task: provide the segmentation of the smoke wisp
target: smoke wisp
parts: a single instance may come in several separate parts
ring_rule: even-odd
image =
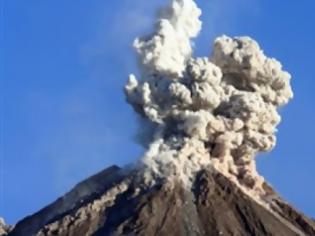
[[[151,142],[141,162],[149,171],[150,178],[155,176],[168,179],[178,178],[187,186],[192,182],[196,172],[209,165],[215,168],[243,188],[259,195],[264,193],[262,186],[264,179],[257,173],[255,158],[258,153],[272,150],[276,144],[276,128],[281,119],[277,109],[286,104],[293,96],[290,84],[291,75],[284,71],[280,63],[275,59],[267,57],[260,48],[257,42],[248,37],[235,37],[221,36],[215,40],[211,57],[192,58],[192,41],[200,32],[202,23],[199,19],[201,11],[193,0],[172,0],[171,5],[162,10],[154,32],[150,35],[136,39],[134,45],[139,57],[141,73],[138,79],[132,73],[125,87],[126,99],[142,117],[151,123],[154,130]]]

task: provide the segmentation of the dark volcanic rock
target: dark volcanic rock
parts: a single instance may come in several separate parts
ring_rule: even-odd
[[[315,235],[315,226],[314,222],[295,210],[276,195],[271,188],[269,189],[271,206],[274,210],[269,210],[255,201],[222,175],[212,170],[204,170],[199,173],[191,190],[184,189],[181,184],[160,183],[150,188],[146,187],[135,179],[136,173],[124,173],[117,167],[112,167],[81,183],[66,195],[34,215],[26,218],[17,224],[15,228],[9,235],[23,236],[34,235],[58,235],[62,236],[109,235],[165,235],[184,236],[205,235],[210,236],[225,235],[238,236],[255,235],[259,236],[268,235],[282,236],[305,235]]]
[[[82,182],[79,184],[71,191],[48,206],[44,208],[37,213],[31,216],[27,217],[18,223],[13,230],[10,235],[19,235],[23,236],[30,235],[35,235],[39,231],[41,227],[45,226],[49,222],[51,222],[66,215],[72,210],[77,208],[90,198],[91,198],[91,202],[94,196],[101,192],[105,192],[107,188],[109,188],[116,183],[114,182],[120,178],[118,173],[120,169],[116,166],[112,166]]]

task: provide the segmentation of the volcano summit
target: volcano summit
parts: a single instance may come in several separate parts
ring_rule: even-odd
[[[266,56],[257,42],[248,37],[234,37],[222,36],[216,39],[213,45],[212,56],[194,59],[192,41],[199,34],[202,24],[200,20],[201,11],[193,0],[172,0],[169,6],[161,10],[154,32],[150,35],[135,39],[134,46],[139,57],[140,75],[131,74],[125,88],[126,97],[143,122],[141,133],[142,145],[147,148],[144,156],[135,164],[126,168],[112,167],[84,181],[63,197],[37,213],[19,222],[8,235],[175,235],[240,235],[275,235],[279,236],[304,235],[315,235],[315,223],[283,201],[257,171],[255,159],[258,153],[271,151],[276,144],[276,127],[282,121],[277,109],[287,104],[294,96],[290,84],[291,76],[276,59]]]

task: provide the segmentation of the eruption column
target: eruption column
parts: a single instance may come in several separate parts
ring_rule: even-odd
[[[173,0],[169,6],[162,10],[153,34],[135,40],[134,46],[139,56],[141,74],[138,80],[135,75],[131,75],[125,89],[127,100],[140,115],[151,124],[152,132],[151,142],[147,151],[141,161],[151,179],[161,178],[169,180],[178,179],[186,186],[190,186],[194,178],[196,172],[210,165],[222,173],[248,192],[259,196],[265,194],[262,185],[265,181],[256,171],[255,157],[260,152],[266,152],[272,150],[276,143],[276,128],[281,119],[277,111],[279,107],[285,105],[293,96],[290,84],[290,75],[282,69],[281,64],[275,59],[266,57],[256,42],[248,37],[239,37],[231,38],[223,35],[215,40],[213,54],[208,58],[193,58],[191,40],[196,37],[201,29],[201,22],[199,18],[202,13],[193,0]]]

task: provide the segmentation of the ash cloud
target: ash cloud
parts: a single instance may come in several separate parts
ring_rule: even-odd
[[[260,195],[264,193],[262,186],[264,179],[257,173],[255,158],[258,153],[271,151],[276,144],[276,128],[281,119],[277,109],[286,104],[294,96],[290,84],[291,77],[276,59],[267,57],[263,52],[256,41],[248,37],[234,37],[222,36],[216,39],[213,46],[213,52],[210,57],[192,58],[192,41],[200,32],[202,23],[199,19],[201,11],[193,0],[173,0],[169,6],[162,10],[154,32],[150,35],[135,40],[134,46],[138,54],[141,74],[138,78],[131,74],[125,88],[127,100],[142,117],[151,123],[154,131],[150,145],[141,162],[149,171],[150,178],[159,177],[168,179],[179,178],[185,185],[189,186],[197,171],[209,165],[215,168],[243,188],[256,194]]]

